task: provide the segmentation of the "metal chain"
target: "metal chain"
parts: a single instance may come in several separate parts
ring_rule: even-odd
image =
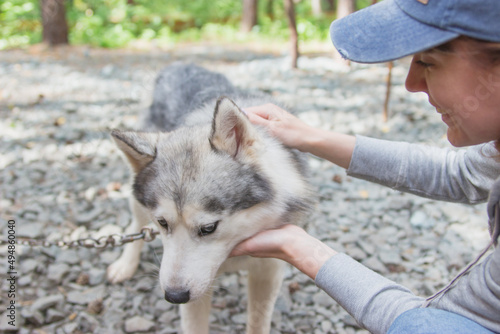
[[[143,227],[140,232],[136,233],[123,235],[117,234],[112,234],[108,236],[103,236],[96,239],[88,237],[71,241],[49,241],[40,239],[24,238],[20,237],[16,239],[16,244],[34,247],[38,246],[47,247],[55,246],[60,247],[66,247],[73,248],[77,247],[96,248],[104,248],[108,246],[115,247],[121,246],[127,243],[142,239],[147,242],[153,241],[160,232],[148,227]],[[0,240],[0,246],[8,244],[10,243],[4,240]]]

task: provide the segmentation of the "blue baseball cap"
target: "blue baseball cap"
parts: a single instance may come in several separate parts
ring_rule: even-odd
[[[445,43],[462,35],[492,42],[500,42],[500,0],[385,0],[333,22],[330,28],[330,35],[333,43],[343,58],[362,63],[376,63],[390,61],[423,51]]]

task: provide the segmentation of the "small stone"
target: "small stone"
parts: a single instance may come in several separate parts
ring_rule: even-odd
[[[386,265],[390,264],[393,265],[401,265],[402,261],[402,260],[399,254],[395,251],[383,250],[379,250],[378,255],[379,259]]]
[[[174,306],[173,304],[169,303],[162,298],[162,299],[157,300],[154,305],[154,310],[157,311],[164,313],[165,312],[172,310],[172,309]]]
[[[335,183],[341,184],[343,181],[342,176],[338,174],[335,174],[332,179],[332,181],[337,182]]]
[[[329,307],[335,303],[333,299],[327,294],[323,291],[320,291],[313,296],[313,302],[324,307]]]
[[[81,285],[88,285],[89,283],[89,275],[85,273],[81,273],[78,277],[76,281],[76,284]]]
[[[32,283],[32,279],[31,275],[24,275],[20,277],[19,277],[17,281],[17,285],[20,287],[23,287],[28,286]]]
[[[92,209],[84,212],[79,213],[76,217],[76,220],[78,224],[82,224],[90,222],[97,219],[100,214],[102,213],[102,208],[99,206],[97,206]]]
[[[20,268],[22,273],[25,274],[26,274],[35,270],[36,268],[40,263],[41,262],[34,259],[29,258],[20,262]]]
[[[298,291],[292,295],[292,300],[297,303],[307,305],[311,304],[313,300],[311,294],[303,291]]]
[[[157,319],[158,323],[165,324],[171,324],[175,321],[173,320],[179,319],[179,317],[177,313],[173,312],[161,312]]]
[[[77,331],[78,325],[78,324],[73,322],[71,323],[65,324],[63,327],[64,332],[67,334],[73,334]]]
[[[30,223],[25,224],[29,226],[24,226],[23,228],[19,228],[16,233],[19,237],[34,238],[44,237],[45,224],[40,222],[30,222]]]
[[[375,256],[371,256],[363,261],[362,262],[364,265],[371,269],[375,271],[383,274],[387,273],[387,270],[383,263]]]
[[[350,243],[345,245],[345,253],[352,257],[353,258],[358,261],[361,261],[367,258],[367,254],[360,248],[354,245],[353,243]]]
[[[86,312],[80,312],[76,321],[79,325],[79,330],[81,330],[82,334],[92,332],[92,328],[93,329],[99,326],[99,322],[93,315]]]
[[[127,333],[131,333],[144,332],[151,331],[155,329],[155,323],[140,316],[133,316],[135,317],[129,319],[125,321],[125,332]]]
[[[331,332],[333,327],[331,322],[327,320],[325,320],[320,323],[322,333],[327,333]]]
[[[411,204],[409,200],[405,198],[397,197],[393,197],[388,201],[387,206],[388,209],[399,211],[402,210],[406,210],[410,208],[411,208]]]
[[[84,291],[72,291],[67,294],[67,302],[73,304],[86,305],[95,300],[104,297],[105,293],[105,286],[96,286],[98,287],[88,289]]]
[[[349,243],[353,243],[358,241],[359,240],[359,236],[357,233],[347,232],[342,234],[341,235],[338,240],[338,242],[344,244]]]
[[[363,251],[369,255],[370,255],[374,254],[376,250],[374,245],[365,241],[361,240],[357,240],[356,242]]]
[[[70,268],[66,263],[54,263],[56,264],[51,264],[48,269],[47,278],[58,283],[61,282],[63,277],[69,272]]]
[[[418,228],[426,229],[431,228],[435,225],[435,222],[423,212],[421,211],[417,211],[411,216],[410,221],[410,223],[413,227]]]
[[[64,111],[71,114],[72,113],[76,113],[78,110],[78,108],[76,104],[75,103],[67,102],[69,103],[65,103],[63,107]]]
[[[21,315],[27,323],[37,326],[40,326],[44,323],[44,319],[42,313],[38,311],[31,311],[31,309],[26,309],[26,308],[21,310]]]
[[[90,313],[95,314],[100,314],[104,308],[103,301],[101,298],[95,300],[90,302],[87,307],[87,311]]]
[[[289,294],[280,294],[277,299],[275,305],[275,310],[279,311],[282,313],[286,314],[290,313],[291,309],[292,309],[293,303]]]
[[[295,282],[292,282],[288,285],[289,293],[292,294],[300,290],[300,286],[299,283],[294,281]]]
[[[231,321],[235,324],[246,324],[247,320],[247,314],[245,313],[239,313],[241,314],[236,314],[231,317]]]
[[[38,298],[31,306],[30,308],[32,312],[39,311],[44,311],[47,309],[59,304],[62,304],[64,300],[64,296],[60,294],[56,295],[51,295]]]
[[[274,326],[278,328],[281,327],[282,317],[283,319],[281,312],[280,312],[275,309],[274,309],[272,314],[271,321]],[[278,333],[280,332],[275,331]]]
[[[402,265],[398,264],[387,264],[386,266],[390,273],[399,273],[406,272],[406,268]]]
[[[104,77],[110,77],[112,75],[115,68],[112,64],[109,64],[105,66],[101,69],[101,75]]]
[[[76,264],[80,262],[80,258],[78,255],[78,251],[75,249],[65,249],[58,254],[56,258],[56,262],[63,262],[72,265]]]
[[[147,277],[138,281],[136,285],[134,286],[134,290],[141,292],[149,292],[157,281],[152,281],[154,280]]]
[[[230,274],[228,275],[223,275],[220,279],[220,284],[223,288],[227,290],[227,292],[231,295],[237,295],[239,291],[238,278],[238,276],[234,274]]]
[[[54,126],[61,126],[65,124],[66,122],[66,118],[64,117],[57,117],[55,121],[54,122]]]
[[[97,189],[94,187],[89,187],[85,192],[84,196],[87,201],[92,202],[96,197],[97,193]]]
[[[106,270],[98,268],[91,268],[88,273],[89,278],[88,283],[88,284],[92,286],[100,284],[104,281],[106,273]]]
[[[65,317],[64,313],[54,309],[49,309],[47,312],[46,316],[45,323],[49,324],[55,322],[59,321],[64,319]]]

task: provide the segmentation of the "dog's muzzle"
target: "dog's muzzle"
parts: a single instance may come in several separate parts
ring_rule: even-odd
[[[186,303],[189,301],[190,297],[190,291],[188,290],[182,291],[184,290],[173,290],[171,291],[165,291],[164,298],[165,296],[165,300],[171,303],[176,304],[181,304]]]

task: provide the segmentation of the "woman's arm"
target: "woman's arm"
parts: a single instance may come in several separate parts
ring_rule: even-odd
[[[348,175],[384,185],[391,188],[429,198],[446,201],[474,204],[486,201],[493,182],[500,176],[500,163],[496,158],[499,154],[492,143],[474,146],[464,149],[456,150],[449,148],[441,148],[420,144],[414,144],[376,139],[357,135],[355,148],[352,156],[351,163],[347,171]]]

